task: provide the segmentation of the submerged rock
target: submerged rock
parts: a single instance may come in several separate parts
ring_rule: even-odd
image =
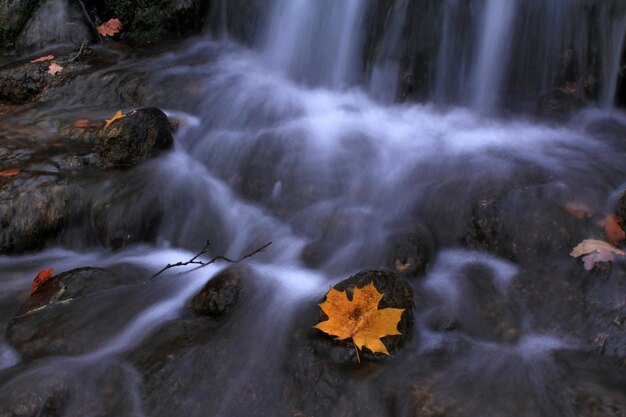
[[[29,102],[42,92],[51,76],[48,72],[48,64],[44,63],[25,63],[27,64],[13,65],[6,67],[0,68],[0,101],[5,101],[15,104],[19,104]]]
[[[192,308],[198,313],[209,316],[219,316],[229,312],[235,307],[240,298],[243,287],[242,282],[242,271],[237,268],[227,268],[213,277],[191,301]]]
[[[173,145],[173,138],[171,132],[171,127],[167,117],[162,111],[156,108],[145,108],[134,111],[106,126],[98,133],[94,145],[95,150],[107,166],[131,166],[136,165],[160,151],[170,149]]]
[[[38,4],[40,0],[15,0],[13,1],[4,1],[0,2],[0,51],[9,49],[14,46],[15,40],[26,24],[32,13]]]

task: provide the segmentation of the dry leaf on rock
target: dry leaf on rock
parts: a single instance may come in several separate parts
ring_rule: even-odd
[[[54,76],[63,70],[63,68],[62,66],[54,62],[50,64],[48,68],[48,73]]]
[[[12,168],[14,169],[9,169],[0,171],[0,177],[11,177],[19,174],[20,173],[20,169],[16,168]]]
[[[30,296],[31,296],[37,291],[39,287],[52,277],[54,270],[53,268],[49,268],[39,272],[36,277],[32,284],[31,289]]]
[[[102,36],[113,36],[118,33],[119,33],[122,27],[122,23],[119,19],[113,18],[108,21],[97,27],[97,32]]]
[[[46,55],[48,56],[43,56],[38,58],[31,61],[29,62],[33,63],[42,62],[54,59],[54,56],[52,55]]]
[[[120,111],[122,110],[118,110],[115,114],[111,119],[106,119],[106,122],[105,127],[109,126],[112,123],[117,120],[125,117],[125,115]]]
[[[570,252],[570,256],[575,257],[583,256],[583,260],[585,269],[590,270],[594,267],[596,262],[606,261],[610,261],[614,260],[616,254],[621,256],[626,255],[626,252],[606,242],[593,239],[585,239]]]
[[[332,336],[336,336],[338,340],[345,340],[351,338],[358,349],[367,347],[370,351],[390,355],[380,338],[385,336],[402,334],[396,329],[404,309],[390,308],[378,309],[378,304],[385,295],[377,291],[373,282],[361,288],[354,288],[352,300],[348,299],[346,291],[341,291],[331,288],[326,295],[326,300],[320,306],[324,313],[328,316],[328,320],[319,323],[314,327]]]

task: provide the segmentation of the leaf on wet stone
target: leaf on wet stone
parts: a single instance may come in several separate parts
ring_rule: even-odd
[[[48,73],[53,76],[59,73],[63,70],[63,67],[60,65],[54,62],[50,64],[48,68]]]
[[[106,119],[106,122],[105,127],[109,126],[110,124],[119,119],[121,119],[125,117],[125,115],[120,111],[122,110],[118,110],[115,114],[111,119]]]
[[[39,287],[52,277],[54,270],[53,268],[49,268],[43,270],[38,273],[36,277],[31,286],[31,290],[30,295],[31,296],[37,291]]]
[[[590,270],[594,267],[596,262],[602,262],[613,261],[616,255],[625,256],[626,252],[606,242],[593,239],[585,239],[570,252],[570,256],[575,257],[583,256],[582,258],[586,270]]]
[[[34,63],[43,62],[54,59],[55,57],[52,55],[46,55],[48,56],[43,56],[38,58],[31,61],[29,62]]]
[[[326,295],[326,300],[319,305],[323,312],[328,316],[328,320],[319,323],[314,327],[332,336],[336,336],[336,340],[345,340],[351,338],[358,349],[365,347],[374,352],[390,355],[382,341],[381,337],[402,334],[396,329],[404,309],[390,308],[378,309],[378,305],[385,295],[377,290],[373,282],[361,288],[354,288],[352,300],[348,299],[346,291],[341,291],[331,288]]]
[[[0,171],[0,177],[10,177],[18,175],[20,173],[20,169],[18,168],[14,168],[12,169],[8,169]]]
[[[122,27],[122,23],[119,19],[113,18],[97,27],[97,32],[102,36],[108,37],[113,36],[118,33],[119,33]]]
[[[586,204],[581,202],[572,201],[568,202],[564,205],[565,210],[570,214],[579,219],[587,218],[592,216],[593,212],[591,208]]]

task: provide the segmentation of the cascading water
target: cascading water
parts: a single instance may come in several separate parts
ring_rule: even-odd
[[[480,27],[479,45],[472,71],[471,82],[472,87],[471,102],[473,108],[485,113],[490,111],[496,107],[509,64],[512,45],[511,40],[514,29],[515,15],[517,8],[517,0],[486,0]]]
[[[618,80],[620,71],[624,71],[622,64],[622,55],[626,38],[626,11],[619,21],[613,24],[610,38],[607,49],[609,51],[605,59],[606,77],[605,75],[606,86],[603,92],[602,101],[603,108],[611,109],[614,105],[616,96]]]
[[[322,84],[337,87],[351,84],[361,76],[359,65],[359,46],[364,35],[361,23],[366,3],[364,0],[348,0],[342,1],[324,0],[312,2],[307,0],[274,0],[264,48],[266,59],[270,65],[296,79],[315,84]]]
[[[119,285],[22,314],[0,342],[0,410],[48,410],[56,416],[328,416],[442,415],[465,417],[496,415],[531,417],[577,416],[596,404],[586,398],[615,398],[614,410],[626,403],[619,388],[619,368],[593,368],[597,356],[587,357],[599,327],[608,334],[606,352],[624,355],[612,318],[622,310],[596,311],[598,304],[619,306],[624,274],[621,262],[613,262],[610,277],[593,276],[569,256],[573,244],[603,231],[594,227],[623,190],[626,120],[621,113],[581,112],[571,123],[548,124],[522,118],[492,119],[483,116],[498,106],[508,78],[549,91],[564,47],[582,50],[568,28],[584,14],[556,2],[489,0],[482,2],[451,0],[434,3],[433,38],[443,40],[438,48],[428,49],[435,68],[433,98],[439,104],[472,103],[472,109],[392,102],[407,71],[418,86],[416,72],[408,69],[404,38],[412,24],[410,2],[395,2],[386,20],[367,86],[362,63],[365,19],[370,3],[363,0],[274,0],[256,51],[223,40],[193,39],[172,52],[146,58],[120,58],[120,63],[85,75],[54,102],[23,110],[55,135],[60,129],[47,118],[100,103],[93,92],[137,85],[140,79],[151,94],[143,105],[161,105],[178,124],[175,150],[129,170],[89,171],[87,201],[114,194],[106,209],[130,200],[118,216],[131,224],[156,211],[161,214],[153,241],[113,251],[94,246],[93,225],[77,221],[55,243],[75,250],[54,248],[32,255],[0,257],[0,309],[10,312],[0,322],[7,325],[37,271],[53,266],[58,273],[87,265],[120,270],[125,280]],[[382,267],[404,273],[415,293],[417,336],[394,357],[357,366],[340,343],[327,350],[311,329],[318,317],[317,304],[328,288],[354,272]],[[195,269],[193,265],[169,270],[152,281],[150,276],[167,264],[190,259],[207,238],[212,240],[209,254],[236,258],[272,240],[270,248],[236,268],[243,288],[235,309],[219,317],[198,316],[186,303],[225,263]],[[550,32],[547,21],[530,22],[533,15],[552,16],[556,32],[543,45],[518,43],[522,31]],[[599,219],[579,218],[563,209],[573,202],[586,203]],[[525,79],[519,71],[539,56],[542,68]],[[578,349],[584,360],[556,357],[567,349]],[[28,338],[28,320],[47,339]],[[424,276],[409,270],[422,256]],[[61,157],[44,166],[51,171],[62,165]],[[124,106],[115,95],[107,105]],[[9,340],[27,340],[13,349]]]

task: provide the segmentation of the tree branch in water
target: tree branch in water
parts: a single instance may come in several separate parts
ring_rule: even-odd
[[[220,260],[224,261],[228,263],[238,263],[259,253],[264,251],[268,247],[273,243],[269,242],[253,251],[237,259],[231,259],[224,256],[217,256],[213,258],[208,261],[201,261],[196,259],[201,256],[208,253],[207,250],[210,245],[210,241],[207,241],[203,249],[197,254],[189,260],[184,262],[178,262],[174,264],[168,264],[154,275],[150,278],[152,279],[158,276],[162,273],[171,268],[182,266],[192,265],[196,265],[205,266],[212,264]]]

